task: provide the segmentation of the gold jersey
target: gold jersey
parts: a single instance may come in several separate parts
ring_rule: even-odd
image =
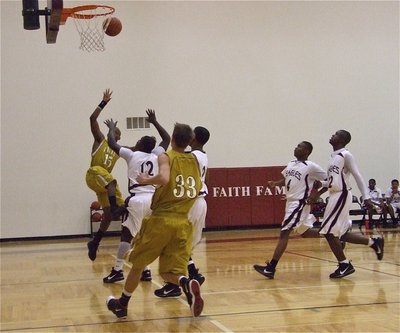
[[[168,155],[170,163],[170,179],[167,184],[156,189],[152,201],[152,205],[153,215],[163,215],[164,213],[182,215],[187,215],[197,197],[202,185],[199,167],[196,159],[192,153],[181,153],[171,150],[165,153]]]
[[[90,167],[96,166],[100,166],[107,170],[110,174],[116,162],[119,158],[119,157],[109,146],[107,140],[104,139],[101,143],[100,145],[94,153],[92,153],[92,157]]]

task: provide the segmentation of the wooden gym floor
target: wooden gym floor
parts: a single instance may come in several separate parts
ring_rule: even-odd
[[[96,261],[92,262],[87,258],[86,238],[48,241],[1,242],[1,332],[375,332],[400,332],[399,229],[384,229],[385,241],[385,255],[382,261],[377,261],[374,251],[366,246],[347,244],[346,252],[356,269],[354,274],[339,280],[329,280],[328,275],[336,269],[336,262],[324,239],[303,239],[292,236],[286,252],[280,262],[274,280],[268,280],[253,270],[253,263],[261,264],[271,257],[277,241],[279,229],[261,229],[217,232],[205,232],[203,242],[197,247],[194,258],[199,269],[207,278],[201,289],[205,304],[202,317],[192,318],[184,296],[171,299],[158,299],[152,292],[164,284],[157,271],[157,261],[152,264],[153,282],[142,282],[131,299],[127,320],[119,321],[106,309],[105,300],[111,293],[119,297],[124,281],[109,285],[103,284],[102,279],[111,269],[118,244],[118,237],[106,237],[101,244]]]

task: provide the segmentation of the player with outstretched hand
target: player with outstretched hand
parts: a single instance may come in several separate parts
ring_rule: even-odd
[[[100,114],[112,98],[112,90],[106,89],[103,94],[103,99],[90,116],[90,126],[94,141],[92,146],[90,167],[86,173],[86,182],[88,187],[95,192],[97,199],[100,203],[103,210],[104,215],[99,228],[93,239],[87,243],[89,257],[93,262],[96,258],[97,252],[102,237],[109,227],[111,220],[119,217],[117,216],[112,217],[112,209],[116,209],[124,203],[123,197],[119,188],[116,180],[111,173],[115,164],[119,157],[109,146],[107,141],[104,135],[101,131],[97,120]],[[121,132],[117,127],[116,132],[116,141],[120,140]]]
[[[148,109],[146,112],[148,117],[147,119],[157,130],[162,140],[156,148],[156,138],[152,136],[144,136],[139,139],[133,148],[121,147],[116,141],[115,134],[117,122],[115,122],[111,119],[104,122],[109,127],[108,137],[108,141],[111,148],[122,158],[126,161],[128,170],[128,189],[130,194],[126,201],[126,208],[128,213],[122,224],[122,228],[119,245],[116,256],[115,263],[109,275],[103,278],[103,283],[113,283],[124,279],[123,271],[124,257],[125,253],[131,249],[132,241],[141,228],[143,218],[151,213],[151,201],[156,187],[152,185],[142,185],[138,183],[136,179],[141,172],[151,176],[158,174],[158,156],[166,151],[170,142],[170,136],[167,132],[158,122],[154,110]],[[141,277],[141,281],[151,281],[152,278],[150,269],[147,265],[143,270]]]

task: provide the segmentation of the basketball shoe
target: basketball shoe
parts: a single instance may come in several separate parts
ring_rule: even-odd
[[[274,267],[273,269],[271,265],[268,261],[266,266],[258,265],[257,264],[253,266],[256,271],[266,277],[270,279],[274,279],[275,269]]]
[[[193,316],[196,317],[200,316],[204,306],[204,302],[200,294],[200,285],[198,281],[193,279],[192,280],[186,279],[185,278],[184,284],[183,282],[182,288],[185,294]]]
[[[338,266],[337,270],[335,272],[331,273],[329,277],[332,278],[341,278],[345,276],[349,275],[355,272],[355,270],[351,262],[347,263],[339,263]]]
[[[142,281],[150,281],[152,280],[151,271],[148,269],[147,269],[143,271],[140,279]]]
[[[87,243],[88,251],[88,256],[93,262],[96,259],[98,247],[99,247],[99,243],[98,243],[93,240],[92,240]]]
[[[378,260],[382,260],[384,252],[384,239],[383,237],[379,237],[377,238],[373,238],[373,242],[374,242],[370,247],[375,251]]]
[[[189,279],[194,279],[198,281],[201,287],[201,285],[205,282],[205,278],[200,272],[199,274],[199,269],[197,269],[191,273],[193,273],[192,275],[189,271]]]
[[[123,270],[118,270],[118,271],[113,268],[115,267],[113,267],[109,275],[103,278],[103,282],[106,283],[113,283],[119,281],[124,280]]]
[[[119,318],[124,319],[127,317],[127,307],[122,306],[119,301],[119,300],[112,296],[109,296],[106,302],[107,308],[112,312]]]
[[[179,286],[171,283],[166,283],[163,287],[154,291],[155,296],[160,297],[166,298],[169,297],[177,297],[181,295],[182,294],[181,289]]]

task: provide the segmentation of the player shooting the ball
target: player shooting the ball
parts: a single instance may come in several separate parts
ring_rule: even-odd
[[[101,131],[97,120],[100,114],[112,98],[112,90],[106,89],[103,94],[103,98],[90,117],[90,127],[94,140],[92,148],[90,168],[86,172],[86,182],[88,187],[95,192],[103,210],[104,215],[99,228],[93,239],[87,243],[89,259],[93,261],[96,259],[97,251],[102,237],[109,227],[111,220],[119,218],[117,213],[118,207],[124,205],[124,200],[116,180],[111,173],[115,164],[119,157],[109,146],[104,134]],[[116,141],[120,140],[121,133],[120,129],[116,128],[115,133],[115,137]]]

